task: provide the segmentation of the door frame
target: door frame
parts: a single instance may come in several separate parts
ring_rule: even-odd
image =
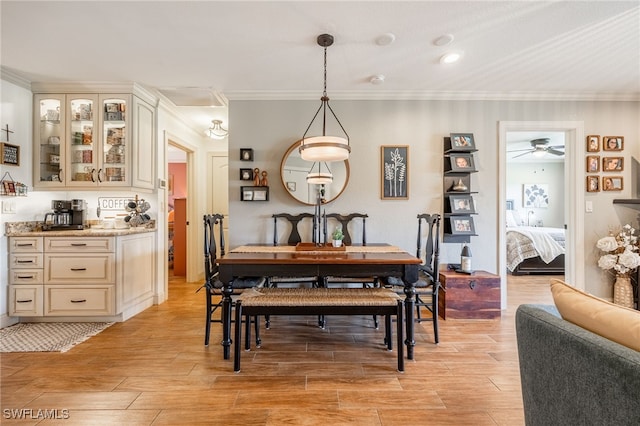
[[[585,202],[584,187],[584,159],[585,151],[584,122],[580,121],[498,121],[498,152],[499,160],[498,183],[497,229],[498,253],[498,269],[501,280],[501,305],[504,310],[507,305],[507,292],[506,285],[507,279],[506,256],[506,182],[507,143],[506,138],[508,132],[529,131],[556,131],[565,133],[565,177],[564,182],[566,198],[565,207],[565,219],[566,229],[565,244],[566,248],[565,261],[565,280],[580,289],[584,289],[584,215],[581,209]]]

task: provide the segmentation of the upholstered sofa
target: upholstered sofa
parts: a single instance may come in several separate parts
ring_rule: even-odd
[[[603,426],[640,425],[640,352],[594,333],[563,319],[555,306],[520,305],[516,313],[516,327],[525,420],[527,426],[572,425],[594,425]],[[638,324],[631,326],[637,334]],[[627,326],[628,322],[614,320]],[[594,318],[598,320],[598,312]]]

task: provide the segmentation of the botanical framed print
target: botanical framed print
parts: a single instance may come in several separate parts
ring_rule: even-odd
[[[600,150],[600,136],[598,135],[590,135],[586,137],[586,151],[589,152],[599,152]]]
[[[451,211],[452,213],[461,214],[470,214],[475,213],[474,201],[471,195],[450,195],[449,199]]]
[[[449,218],[451,227],[451,235],[475,235],[475,228],[473,218],[469,216],[455,216]]]
[[[249,168],[241,168],[240,171],[240,180],[246,181],[250,181],[253,180],[253,170]]]
[[[449,156],[451,171],[458,172],[471,172],[475,171],[475,167],[473,158],[473,154],[449,154]]]
[[[470,151],[475,150],[475,143],[473,134],[469,133],[450,133],[451,143],[451,149],[461,151],[468,150]]]
[[[586,157],[586,172],[589,173],[596,173],[600,171],[600,156],[596,155],[590,155]]]
[[[624,159],[623,157],[603,157],[602,162],[602,172],[616,172],[623,171]]]
[[[408,190],[409,186],[408,177],[408,164],[409,146],[406,145],[402,146],[381,146],[381,199],[408,199]]]
[[[602,141],[602,149],[605,151],[622,151],[624,147],[624,136],[603,136]]]
[[[523,184],[523,207],[528,208],[549,208],[549,194],[548,190],[549,186],[548,184]]]
[[[253,149],[247,148],[241,148],[240,151],[240,160],[243,161],[253,161]]]
[[[598,192],[600,191],[599,178],[598,176],[587,176],[586,179],[586,191],[589,192]]]
[[[602,191],[619,191],[623,190],[623,177],[619,176],[611,177],[605,175],[602,179]]]

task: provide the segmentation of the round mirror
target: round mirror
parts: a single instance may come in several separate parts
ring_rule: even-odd
[[[298,148],[300,144],[300,140],[294,143],[285,153],[282,160],[280,170],[282,183],[287,193],[299,202],[308,205],[316,205],[317,184],[307,184],[306,179],[307,175],[311,170],[318,171],[318,164],[302,160]],[[349,178],[349,165],[348,160],[337,162],[326,163],[333,177],[332,183],[322,185],[321,191],[324,190],[323,197],[323,204],[328,203],[338,198],[347,186]],[[321,163],[322,173],[326,172],[325,163]]]

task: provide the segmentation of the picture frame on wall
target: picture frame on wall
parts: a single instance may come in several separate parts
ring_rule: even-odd
[[[596,155],[590,155],[586,157],[586,172],[589,173],[598,173],[600,170],[600,156]]]
[[[476,171],[475,168],[474,159],[472,154],[449,154],[450,166],[451,171],[456,172],[472,172]]]
[[[586,151],[589,152],[599,152],[600,150],[600,136],[598,135],[590,135],[586,137]]]
[[[600,190],[600,185],[599,176],[587,176],[586,179],[586,191],[589,192],[599,192]]]
[[[403,146],[381,146],[381,199],[408,199],[409,181],[409,146],[405,145]]]
[[[602,149],[605,151],[622,151],[624,148],[624,136],[603,136],[602,141]]]
[[[253,161],[253,157],[254,157],[253,153],[253,149],[247,148],[241,148],[240,151],[240,160],[243,161]]]
[[[623,176],[602,176],[602,191],[623,191]]]
[[[624,170],[624,157],[602,157],[602,172],[619,172]]]
[[[471,195],[450,195],[449,198],[451,213],[458,214],[471,214],[475,213],[474,201]]]
[[[249,168],[241,168],[240,171],[240,180],[245,181],[249,181],[253,180],[253,170]]]
[[[475,235],[475,228],[473,218],[470,216],[454,216],[449,218],[451,229],[451,235]]]
[[[11,144],[4,142],[0,142],[0,164],[19,166],[20,164],[20,146]]]
[[[474,137],[472,133],[450,133],[451,145],[451,149],[458,151],[475,151],[476,149]]]

